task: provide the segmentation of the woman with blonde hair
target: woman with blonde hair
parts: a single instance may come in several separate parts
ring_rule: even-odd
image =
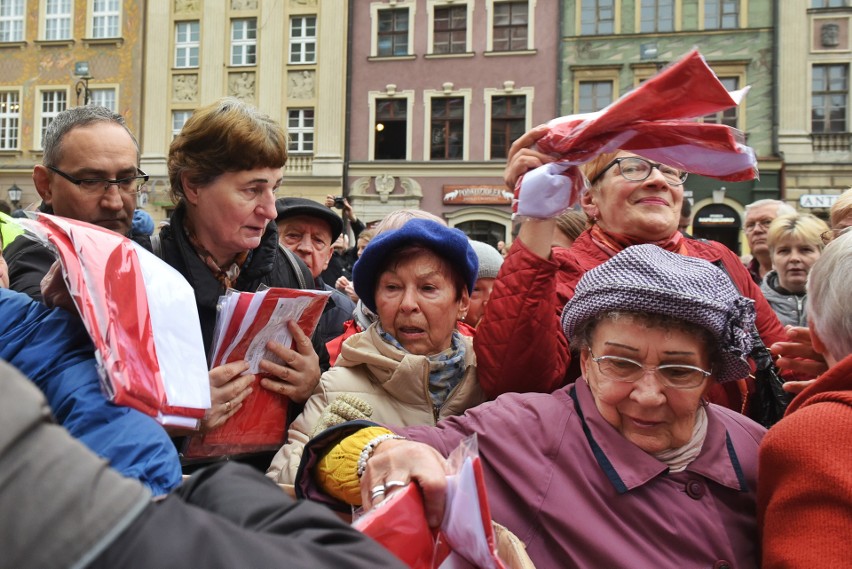
[[[761,290],[783,325],[807,326],[806,299],[806,292],[805,288],[809,272],[814,263],[820,256],[824,246],[821,235],[829,230],[825,222],[811,214],[796,214],[779,216],[771,224],[767,233],[767,241],[772,260],[773,270],[766,274],[761,286]]]

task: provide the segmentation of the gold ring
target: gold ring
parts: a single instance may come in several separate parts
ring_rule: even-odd
[[[230,412],[232,407],[232,401],[230,400],[226,402],[225,405],[226,412]]]

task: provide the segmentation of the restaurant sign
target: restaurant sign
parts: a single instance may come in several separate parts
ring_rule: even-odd
[[[486,205],[511,205],[513,196],[513,192],[509,191],[505,186],[499,185],[443,185],[443,204]]]

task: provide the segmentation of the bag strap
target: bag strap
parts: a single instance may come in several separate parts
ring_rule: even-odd
[[[306,281],[306,276],[294,253],[279,243],[279,248],[285,255],[299,283],[299,289],[307,289],[309,288]]]

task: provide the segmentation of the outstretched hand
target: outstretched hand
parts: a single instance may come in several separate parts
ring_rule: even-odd
[[[289,321],[287,325],[296,345],[294,351],[281,344],[271,341],[266,345],[267,349],[285,363],[279,364],[265,359],[260,362],[260,370],[272,377],[264,377],[261,381],[261,386],[266,389],[285,396],[297,403],[303,403],[309,398],[319,381],[321,373],[318,356],[312,345],[310,338],[301,330],[295,321]]]
[[[769,347],[771,353],[778,358],[775,362],[779,369],[793,373],[800,376],[812,378],[807,380],[797,381],[788,381],[783,385],[786,391],[797,393],[812,383],[815,378],[827,370],[828,366],[823,356],[814,349],[811,339],[810,330],[806,327],[800,327],[786,326],[785,331],[788,341],[776,342]]]

